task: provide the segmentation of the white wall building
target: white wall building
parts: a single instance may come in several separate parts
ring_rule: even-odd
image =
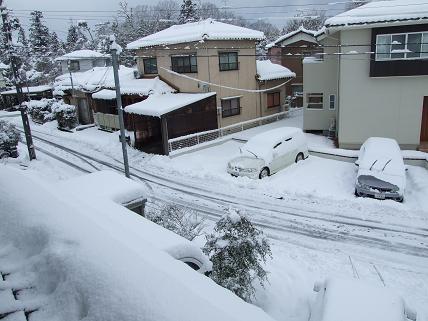
[[[77,50],[66,54],[62,56],[55,59],[56,61],[60,62],[61,66],[62,74],[65,74],[71,72],[83,72],[91,69],[95,67],[103,67],[111,65],[111,59],[110,55],[100,53],[96,51],[83,49],[85,50]]]

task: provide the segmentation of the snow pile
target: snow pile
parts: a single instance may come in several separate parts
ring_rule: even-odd
[[[296,77],[296,74],[287,68],[281,65],[273,63],[269,60],[257,60],[256,63],[258,79],[261,80],[270,80],[286,78],[292,78]]]
[[[210,18],[198,22],[175,25],[161,31],[142,38],[128,44],[126,49],[136,49],[153,46],[175,44],[211,40],[262,40],[265,38],[263,32],[220,22],[214,20]]]
[[[177,244],[172,238],[178,237],[107,199],[75,192],[42,183],[29,171],[22,171],[4,166],[0,170],[0,192],[2,196],[0,204],[0,241],[2,245],[1,268],[19,277],[17,281],[26,281],[31,288],[25,300],[19,300],[24,304],[38,297],[43,307],[31,315],[36,320],[119,320],[123,321],[178,320],[194,321],[241,320],[256,321],[273,320],[260,309],[244,302],[234,295],[159,249],[164,243]],[[5,283],[6,287],[16,288],[16,284]]]
[[[42,85],[40,86],[22,87],[22,90],[24,95],[28,93],[30,94],[35,93],[40,93],[46,91],[48,91],[52,89],[51,86],[46,85]],[[2,95],[12,94],[16,94],[16,89],[12,89],[10,90],[1,92]]]
[[[114,89],[115,87],[113,69],[110,65],[109,67],[94,67],[93,69],[83,72],[72,73],[72,76],[65,74],[56,78],[54,85],[55,91],[60,91],[71,90],[73,83],[74,89],[91,92],[98,91],[103,88]],[[119,76],[121,89],[121,93],[130,95],[134,94],[139,95],[147,95],[155,93],[170,93],[176,91],[158,78],[158,77],[150,79],[136,79],[134,76],[135,69],[122,66],[119,67]]]
[[[217,94],[214,92],[200,94],[192,93],[165,94],[163,95],[151,95],[146,99],[140,102],[125,107],[125,112],[135,114],[158,117],[188,105],[199,101]]]
[[[284,40],[288,39],[301,32],[309,35],[315,37],[317,31],[310,30],[305,28],[302,26],[301,26],[296,30],[292,31],[280,37],[273,42],[266,45],[265,48],[268,49],[273,47],[284,41]],[[315,43],[315,38],[314,41]]]
[[[359,26],[367,24],[381,24],[388,23],[388,25],[394,24],[402,24],[407,21],[413,23],[428,23],[428,3],[424,0],[392,0],[390,1],[373,1],[360,7],[344,12],[326,20],[325,27],[329,28],[336,27],[341,28],[349,26]]]
[[[85,49],[81,49],[83,50],[77,50],[66,54],[62,56],[55,59],[55,61],[59,61],[75,59],[84,59],[105,58],[110,58],[110,55],[101,53],[96,51]]]

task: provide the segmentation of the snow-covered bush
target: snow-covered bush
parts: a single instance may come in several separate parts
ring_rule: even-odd
[[[58,123],[58,127],[62,129],[71,130],[77,126],[78,125],[78,121],[77,116],[76,107],[72,105],[66,104],[61,100],[55,102],[52,106],[52,111],[56,118]]]
[[[204,222],[195,211],[175,204],[164,204],[160,205],[156,203],[149,203],[146,207],[145,216],[150,220],[157,224],[162,226],[189,240],[191,240],[200,235],[204,227]]]
[[[57,100],[53,99],[47,99],[45,98],[41,100],[33,100],[23,103],[25,104],[30,115],[33,121],[39,123],[45,123],[54,120],[55,118],[54,114],[52,112],[52,107],[53,103]]]
[[[16,157],[18,156],[17,147],[20,138],[20,134],[14,125],[4,121],[0,120],[0,156],[8,154],[9,156]]]
[[[220,219],[216,224],[213,233],[206,236],[207,241],[203,249],[204,253],[209,256],[213,264],[212,274],[210,276],[216,283],[230,290],[247,302],[251,302],[255,292],[253,283],[256,279],[262,287],[267,280],[267,273],[262,266],[271,255],[270,246],[262,231],[258,229],[250,222],[246,216],[233,209],[229,209],[227,214]]]

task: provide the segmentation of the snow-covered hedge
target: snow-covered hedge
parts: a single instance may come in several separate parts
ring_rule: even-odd
[[[55,116],[52,112],[52,105],[57,101],[54,99],[47,99],[45,98],[41,100],[33,100],[23,103],[25,104],[30,115],[33,121],[37,123],[41,123],[42,124],[51,121],[55,120]]]
[[[75,128],[78,124],[77,114],[76,109],[76,107],[72,105],[66,104],[61,100],[57,100],[52,106],[52,112],[57,120],[59,128],[67,130],[71,130]]]
[[[16,157],[18,156],[17,147],[20,138],[20,134],[14,125],[4,121],[0,120],[0,156],[8,154],[9,156]]]

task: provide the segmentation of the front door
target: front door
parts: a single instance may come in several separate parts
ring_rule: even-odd
[[[425,96],[424,99],[422,115],[421,129],[421,133],[420,138],[421,143],[424,142],[428,142],[428,96]]]
[[[84,98],[80,98],[78,101],[78,119],[80,124],[84,125],[89,124],[92,122],[90,113],[91,113],[88,102],[88,100]]]

